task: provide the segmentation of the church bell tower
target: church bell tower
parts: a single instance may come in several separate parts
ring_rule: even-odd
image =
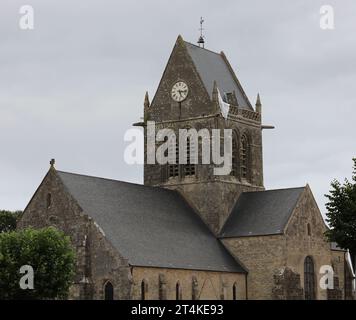
[[[151,103],[147,93],[144,100],[144,119],[145,147],[144,184],[178,190],[216,235],[220,231],[241,192],[263,190],[262,132],[261,117],[262,108],[259,95],[254,109],[251,104],[231,66],[223,52],[217,53],[184,41],[182,37],[178,36],[156,92]],[[175,133],[178,144],[179,129],[206,129],[211,133],[213,129],[232,129],[232,171],[226,175],[214,175],[215,163],[203,164],[200,156],[198,163],[189,163],[189,157],[185,163],[170,163],[162,164],[148,162],[148,124],[154,123],[156,132],[162,129],[169,129]],[[188,139],[187,146],[188,154],[192,147],[201,155],[202,145],[202,139],[194,143]],[[154,143],[157,150],[163,141]],[[177,153],[176,159],[178,159],[179,147],[172,151]]]

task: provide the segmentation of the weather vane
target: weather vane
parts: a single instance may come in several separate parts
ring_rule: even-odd
[[[204,48],[205,41],[204,39],[203,32],[204,28],[203,30],[203,25],[204,21],[202,16],[200,19],[200,27],[199,32],[200,30],[200,36],[197,43],[199,44],[199,47],[203,46],[202,47]]]

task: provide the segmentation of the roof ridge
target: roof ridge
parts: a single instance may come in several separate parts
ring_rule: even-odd
[[[127,184],[140,186],[144,187],[148,187],[155,188],[155,187],[137,183],[120,180],[95,176],[84,174],[82,174],[70,172],[58,170],[55,170],[59,173],[69,174],[79,176],[85,177],[98,179],[110,181],[123,183]]]
[[[303,186],[299,187],[295,187],[285,188],[281,188],[265,190],[252,191],[242,192],[242,194],[254,193],[265,192],[270,192],[279,191],[288,190],[305,189],[306,187],[307,186]]]

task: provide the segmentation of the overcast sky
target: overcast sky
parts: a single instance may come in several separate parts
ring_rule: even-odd
[[[178,1],[58,0],[0,0],[0,209],[24,209],[49,167],[49,160],[55,157],[57,169],[61,170],[142,183],[143,167],[126,165],[123,159],[125,131],[142,116],[144,94],[146,90],[153,96],[177,36],[181,34],[185,40],[193,43],[197,42],[200,15],[205,19],[206,48],[226,54],[252,103],[260,91],[263,108],[263,123],[276,125],[276,130],[264,130],[264,176],[266,189],[302,186],[309,182],[321,210],[325,212],[325,195],[333,178],[342,179],[351,175],[352,157],[356,155],[356,1],[283,0],[205,1],[182,0]],[[20,30],[19,25],[19,7],[27,4],[34,7],[34,30]],[[320,29],[320,7],[325,4],[333,5],[335,15],[335,30]]]

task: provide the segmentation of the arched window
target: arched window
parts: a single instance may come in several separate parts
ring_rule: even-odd
[[[304,264],[304,284],[305,300],[314,300],[315,298],[315,281],[314,264],[313,259],[309,256],[308,255],[305,259]]]
[[[176,300],[181,300],[182,298],[182,294],[181,287],[179,281],[176,283]]]
[[[47,196],[47,208],[51,208],[50,207],[52,203],[52,197],[51,193],[48,193]]]
[[[144,280],[142,280],[141,285],[141,300],[146,300],[146,293],[148,289],[148,286],[146,281]]]
[[[241,168],[241,178],[246,179],[248,179],[248,169],[249,171],[248,164],[248,153],[249,151],[248,140],[245,134],[241,138],[241,148],[240,152]]]
[[[233,136],[232,145],[232,166],[230,174],[232,176],[238,177],[238,160],[239,156],[238,149],[238,140],[237,135],[234,134]]]
[[[307,225],[307,232],[308,236],[311,236],[311,227],[309,222]]]
[[[109,281],[108,280],[105,284],[104,289],[104,300],[114,300],[114,292],[112,283]]]
[[[237,300],[237,285],[235,282],[232,289],[233,299],[233,300]]]

